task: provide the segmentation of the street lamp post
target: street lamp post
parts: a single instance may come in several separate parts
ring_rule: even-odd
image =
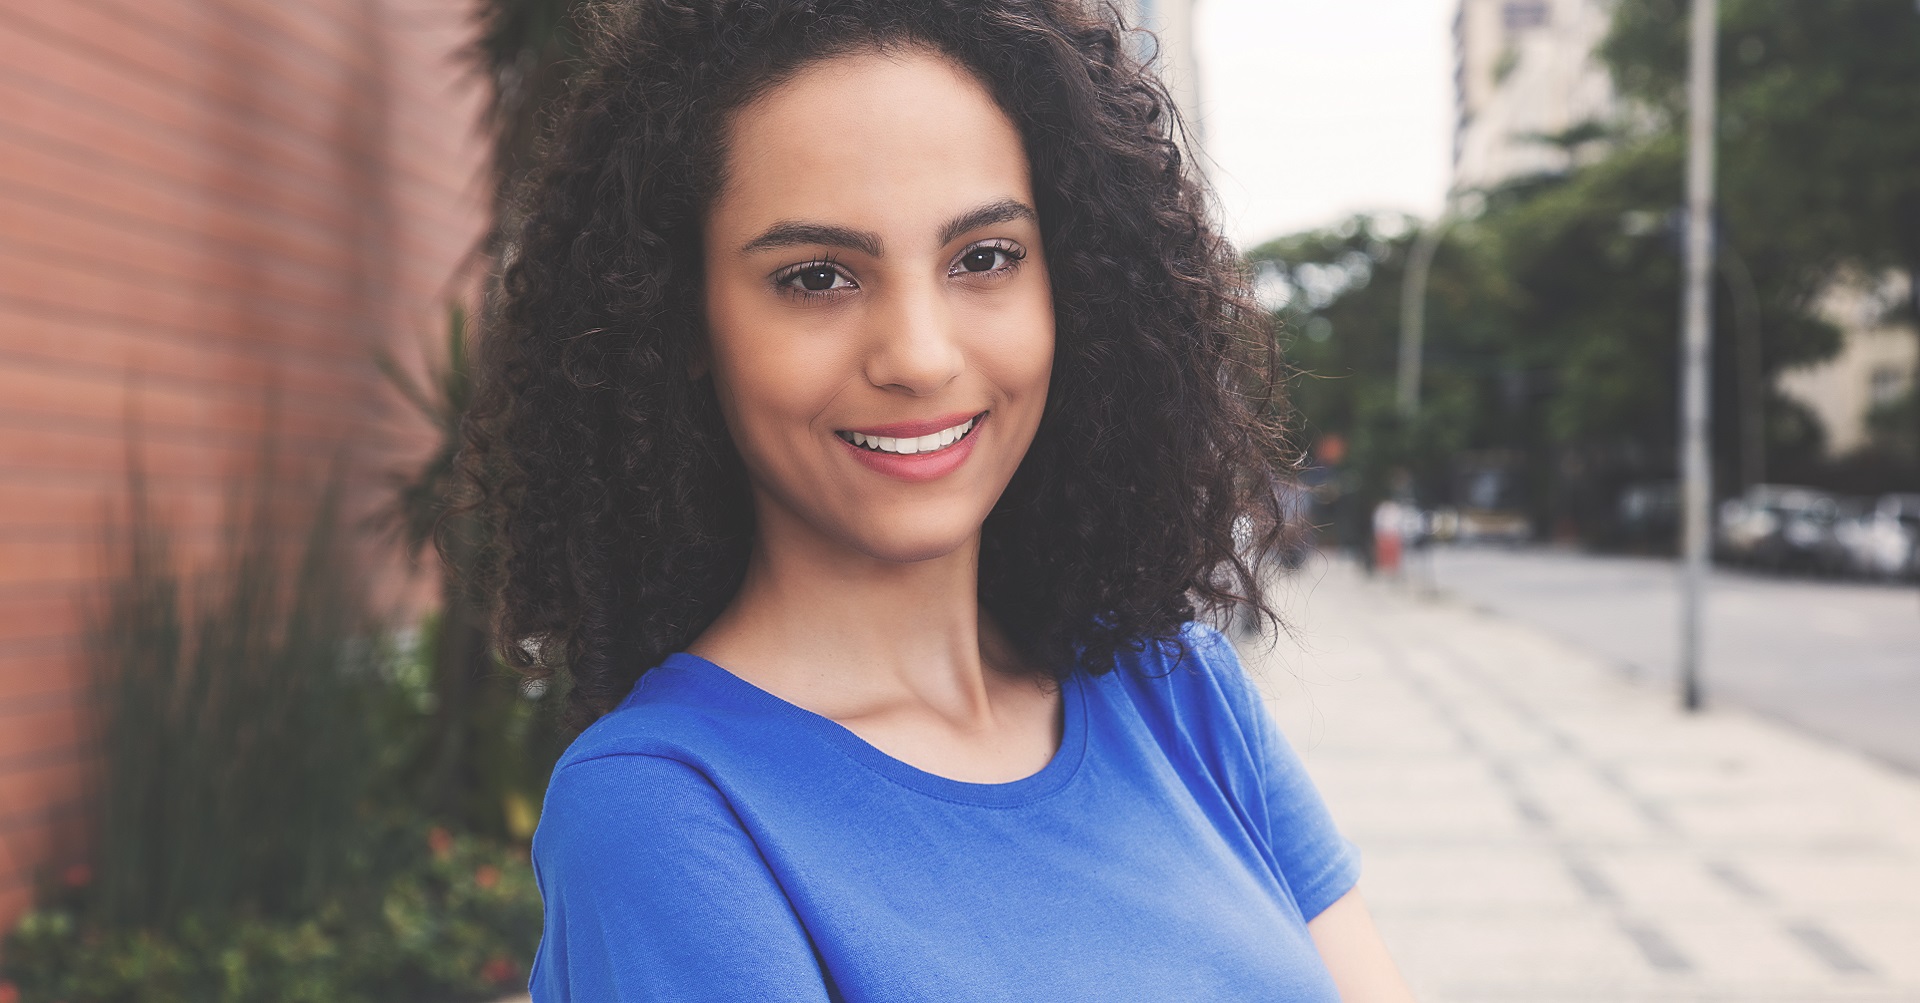
[[[1715,65],[1717,34],[1717,0],[1693,0],[1690,34],[1685,288],[1683,314],[1680,460],[1683,502],[1680,667],[1682,705],[1690,712],[1700,710],[1704,590],[1707,576],[1710,526],[1711,476],[1707,439],[1709,402],[1710,286],[1713,258],[1712,209],[1714,194]]]
[[[1396,389],[1398,410],[1409,422],[1418,412],[1422,371],[1426,290],[1433,260],[1445,232],[1451,223],[1451,214],[1443,213],[1437,220],[1420,230],[1411,248],[1403,281]]]

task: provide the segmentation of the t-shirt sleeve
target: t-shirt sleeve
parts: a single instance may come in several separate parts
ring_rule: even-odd
[[[1275,861],[1305,919],[1310,921],[1357,885],[1360,871],[1359,849],[1340,834],[1324,801],[1302,763],[1268,711],[1262,694],[1244,669],[1230,641],[1213,628],[1195,626],[1189,637],[1197,656],[1205,662],[1230,701],[1253,753],[1267,824],[1267,836]]]
[[[529,986],[533,1003],[638,1003],[642,1001],[769,1001],[773,1003],[825,1003],[830,998],[810,941],[759,852],[720,792],[697,770],[670,758],[632,754],[604,756],[566,764],[553,775],[533,847],[535,872],[544,903],[544,927]]]

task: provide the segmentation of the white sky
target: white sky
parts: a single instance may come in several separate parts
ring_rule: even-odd
[[[1244,249],[1276,236],[1329,223],[1361,210],[1399,210],[1430,217],[1440,210],[1449,176],[1453,107],[1451,23],[1456,0],[1197,0],[1195,49],[1201,72],[1201,109],[1212,178],[1225,211],[1228,235]]]

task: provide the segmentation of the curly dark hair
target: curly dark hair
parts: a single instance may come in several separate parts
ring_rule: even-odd
[[[1182,155],[1178,114],[1116,13],[1080,0],[621,0],[593,11],[587,57],[537,170],[519,197],[524,227],[508,246],[499,301],[480,348],[480,388],[466,425],[465,464],[498,528],[501,653],[517,670],[539,679],[563,670],[576,724],[613,707],[646,669],[690,643],[730,601],[743,576],[754,526],[746,476],[702,367],[702,217],[722,178],[726,116],[814,61],[862,49],[919,47],[942,54],[978,77],[1019,130],[1028,151],[1056,312],[1056,354],[1045,412],[1031,448],[983,527],[979,600],[1031,663],[1056,676],[1108,670],[1122,651],[1177,642],[1185,621],[1243,609],[1277,623],[1260,590],[1260,560],[1282,531],[1277,486],[1286,461],[1274,405],[1279,364],[1265,316],[1249,303],[1239,259],[1210,222],[1208,196]]]

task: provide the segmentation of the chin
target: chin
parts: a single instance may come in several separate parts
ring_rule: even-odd
[[[962,518],[929,518],[933,512],[892,512],[891,517],[863,520],[860,524],[842,527],[841,538],[851,548],[874,560],[899,564],[912,564],[946,557],[969,546],[978,538],[983,520]]]

